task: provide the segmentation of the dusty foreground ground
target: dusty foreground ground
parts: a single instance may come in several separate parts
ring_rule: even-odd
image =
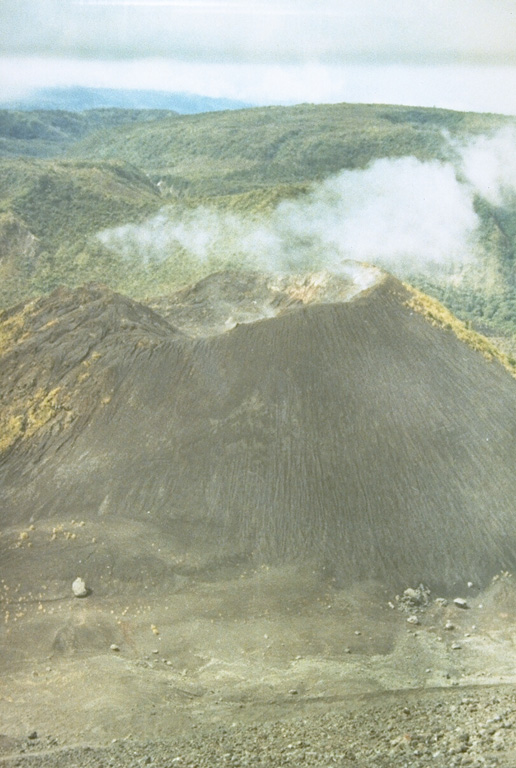
[[[70,587],[49,586],[45,593],[28,592],[22,584],[4,584],[0,705],[0,764],[26,766],[248,766],[499,766],[516,767],[516,652],[515,641],[516,591],[511,577],[501,576],[482,592],[466,584],[460,595],[469,607],[460,607],[436,594],[426,595],[424,606],[401,600],[377,586],[341,590],[315,572],[265,568],[216,580],[144,586],[138,596],[114,581],[114,595],[92,593],[82,599],[74,598]]]

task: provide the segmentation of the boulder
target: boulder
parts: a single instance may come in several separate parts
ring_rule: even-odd
[[[77,577],[72,584],[72,590],[75,597],[79,598],[86,597],[89,593],[85,583],[83,579],[79,577]]]

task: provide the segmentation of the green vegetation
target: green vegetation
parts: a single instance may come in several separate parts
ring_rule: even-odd
[[[299,184],[322,179],[343,169],[363,168],[375,158],[413,155],[421,160],[446,159],[450,150],[442,132],[457,136],[493,130],[506,124],[510,118],[427,109],[412,109],[388,106],[339,104],[335,105],[303,105],[295,107],[274,107],[169,118],[152,124],[112,129],[104,133],[102,143],[89,137],[70,148],[69,156],[122,160],[145,168],[157,181],[162,180],[168,189],[179,195],[212,196],[239,194],[250,190],[274,187],[279,184]]]
[[[60,284],[75,286],[95,280],[138,298],[166,293],[222,267],[239,267],[246,258],[231,243],[199,259],[178,243],[165,242],[162,251],[143,257],[137,250],[109,248],[97,238],[98,232],[151,218],[167,205],[175,221],[187,220],[191,211],[212,210],[264,223],[282,201],[309,194],[313,184],[345,169],[362,169],[376,159],[411,155],[422,160],[453,161],[455,151],[452,139],[464,142],[477,135],[490,134],[516,121],[509,117],[408,107],[339,104],[264,108],[181,116],[159,111],[103,109],[79,113],[52,111],[19,112],[0,110],[0,192],[0,308],[48,291]],[[478,260],[452,281],[444,275],[402,275],[483,332],[516,335],[516,199],[496,205],[478,196],[474,205],[481,224]],[[202,214],[196,219],[202,228]]]
[[[131,220],[140,220],[158,208],[160,203],[159,192],[145,175],[136,169],[117,163],[92,164],[85,161],[72,163],[64,161],[54,162],[24,159],[12,160],[0,160],[0,213],[10,211],[19,217],[40,241],[43,250],[54,251],[63,245],[73,242],[105,227]]]
[[[248,215],[253,217],[270,214],[282,201],[298,199],[311,190],[311,183],[306,183],[279,184],[272,187],[262,187],[245,192],[234,194],[221,195],[214,197],[200,197],[184,198],[179,201],[182,207],[192,210],[202,206],[208,206],[220,211],[242,215]]]
[[[11,448],[19,439],[27,439],[33,436],[47,424],[51,421],[63,403],[63,392],[59,386],[48,392],[39,389],[29,398],[16,398],[10,401],[7,407],[3,407],[0,411],[0,454]]]
[[[129,110],[111,109],[95,109],[84,112],[71,112],[56,110],[17,111],[4,109],[0,111],[0,157],[26,156],[39,157],[53,157],[62,154],[69,145],[90,134],[95,134],[108,128],[140,122],[148,122],[173,115],[165,110]]]
[[[105,280],[109,282],[124,269],[120,261],[97,246],[93,240],[86,250],[87,238],[102,229],[129,221],[140,221],[159,209],[162,201],[158,190],[140,170],[118,163],[98,163],[40,160],[21,158],[0,160],[0,244],[2,257],[0,261],[0,298],[4,307],[26,297],[48,291],[61,283],[73,285],[92,280]]]
[[[473,349],[479,352],[488,360],[495,360],[504,366],[512,375],[516,378],[516,359],[502,352],[489,342],[487,338],[471,329],[467,324],[461,321],[444,306],[439,302],[426,294],[406,284],[407,289],[411,292],[412,297],[408,302],[408,306],[422,315],[433,325],[453,332],[457,338]]]
[[[486,291],[476,285],[476,280],[474,284],[454,285],[439,282],[428,278],[412,277],[411,282],[416,285],[420,290],[442,302],[452,312],[459,318],[471,324],[484,334],[491,335],[503,334],[510,336],[516,334],[516,290],[511,286],[506,286],[495,292]]]

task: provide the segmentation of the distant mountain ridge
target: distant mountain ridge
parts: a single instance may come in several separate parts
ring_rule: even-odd
[[[25,111],[36,110],[53,110],[80,111],[103,108],[138,109],[152,109],[174,111],[183,114],[193,114],[224,110],[244,109],[252,105],[243,102],[222,98],[214,98],[191,93],[144,90],[77,87],[67,87],[65,88],[40,88],[21,98],[8,102],[0,102],[0,108]]]

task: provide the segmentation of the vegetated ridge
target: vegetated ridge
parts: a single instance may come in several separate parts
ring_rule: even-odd
[[[479,136],[491,136],[499,129],[514,126],[514,118],[411,107],[341,104],[262,108],[162,117],[162,113],[99,109],[82,113],[50,112],[2,112],[4,152],[10,155],[1,162],[0,215],[7,215],[0,233],[0,303],[5,307],[49,291],[62,284],[74,287],[91,280],[105,283],[116,290],[140,299],[173,291],[222,267],[238,267],[240,256],[222,248],[214,261],[198,259],[183,249],[165,250],[158,258],[146,261],[137,252],[130,259],[105,247],[96,236],[100,231],[156,215],[164,208],[177,220],[188,217],[192,210],[212,209],[240,217],[260,217],[263,222],[284,199],[302,199],[317,183],[344,170],[364,169],[379,158],[414,157],[421,161],[449,162],[455,140],[464,143]],[[453,312],[483,332],[508,337],[516,332],[516,307],[514,271],[516,224],[514,200],[496,204],[477,194],[473,205],[480,222],[480,257],[458,281],[432,274],[399,274],[442,302]],[[16,156],[45,154],[45,159]]]
[[[87,138],[70,148],[70,156],[122,160],[144,167],[154,178],[163,180],[178,192],[197,197],[231,195],[283,184],[299,184],[323,179],[344,169],[364,168],[373,160],[383,157],[393,158],[412,155],[422,160],[446,159],[449,150],[444,132],[454,136],[476,135],[515,123],[514,118],[434,109],[373,105],[338,104],[334,105],[301,105],[293,107],[269,107],[187,116],[162,120],[150,125],[108,130],[101,143]]]
[[[12,109],[0,109],[0,156],[56,157],[65,152],[68,146],[92,133],[96,134],[109,128],[141,121],[146,122],[172,116],[173,112],[165,110],[124,109],[116,108],[100,108],[79,112],[72,112],[57,108],[47,109],[36,109],[26,112]]]

